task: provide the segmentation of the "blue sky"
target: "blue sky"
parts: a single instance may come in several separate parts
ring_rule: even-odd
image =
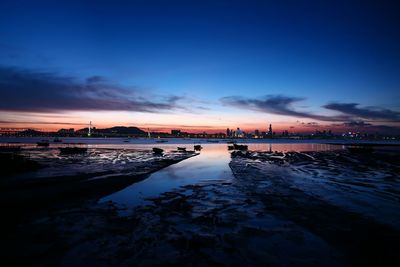
[[[271,97],[282,96],[301,99],[289,103],[291,110],[335,116],[338,111],[321,107],[333,102],[342,104],[357,103],[359,108],[377,111],[391,110],[395,115],[383,121],[382,116],[368,117],[363,111],[350,115],[340,108],[340,113],[348,116],[341,121],[354,120],[375,124],[398,125],[400,105],[400,58],[399,9],[394,2],[382,1],[276,1],[3,1],[0,13],[0,67],[33,76],[43,72],[59,77],[71,77],[77,83],[93,76],[101,76],[109,86],[127,89],[140,99],[162,101],[171,96],[182,97],[181,106],[193,103],[185,111],[215,118],[213,125],[220,121],[217,117],[235,114],[265,117],[278,123],[286,120],[280,116],[288,116],[290,121],[316,119],[312,116],[298,117],[269,108],[254,107],[252,101],[246,106],[220,100],[223,98],[235,96],[249,100],[262,99],[268,102]],[[28,110],[0,106],[4,117],[30,120]],[[150,112],[132,109],[131,117],[144,116],[140,123],[145,124],[145,117],[155,125],[159,115],[154,109]],[[60,108],[60,112],[74,112],[87,119],[78,105],[74,111],[72,107]],[[221,126],[244,123],[246,116],[240,119],[229,118]],[[11,101],[12,95],[5,86],[2,91]],[[35,108],[35,121],[44,111]],[[205,109],[187,111],[194,105]],[[191,116],[180,118],[190,124]],[[172,114],[182,113],[182,108],[177,108]],[[114,109],[106,111],[99,108],[100,112],[118,112]],[[26,90],[42,90],[35,87]]]

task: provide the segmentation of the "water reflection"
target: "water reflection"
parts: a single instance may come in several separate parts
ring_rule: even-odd
[[[269,152],[276,151],[283,152],[294,151],[298,152],[313,151],[320,151],[333,150],[338,149],[338,146],[333,146],[328,144],[324,144],[302,143],[296,143],[276,144],[271,143],[267,144],[248,144],[249,148],[249,150],[260,151],[271,151]]]
[[[158,196],[161,193],[170,191],[183,185],[201,183],[218,180],[232,180],[233,176],[229,166],[231,158],[226,144],[204,144],[201,153],[197,156],[168,167],[153,174],[148,178],[102,199],[101,202],[108,201],[112,201],[125,206],[130,207],[143,204],[145,198]],[[325,144],[267,144],[249,144],[249,150],[268,151],[320,151],[325,150],[338,149],[338,147]],[[176,149],[176,146],[163,144],[157,146],[167,150],[171,150]],[[155,145],[136,145],[137,148],[144,149],[149,149]],[[179,145],[188,149],[193,149],[193,145]]]
[[[147,179],[132,185],[100,200],[102,202],[111,200],[121,205],[131,207],[145,202],[145,198],[158,196],[161,193],[169,191],[184,185],[204,182],[212,180],[231,180],[233,176],[229,167],[230,157],[226,145],[217,145],[212,144],[208,145],[204,145],[200,155],[183,161],[174,165],[168,167],[153,174]],[[164,149],[174,149],[167,145],[160,145]],[[187,146],[188,150],[191,147]]]

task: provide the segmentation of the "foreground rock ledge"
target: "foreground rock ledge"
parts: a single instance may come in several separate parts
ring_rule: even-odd
[[[13,176],[5,177],[0,181],[0,206],[6,209],[17,207],[28,208],[50,204],[54,201],[65,201],[70,200],[74,201],[107,195],[126,187],[131,184],[147,178],[150,174],[168,166],[174,164],[191,157],[199,155],[191,151],[185,152],[178,152],[174,151],[166,153],[163,155],[155,155],[150,151],[127,151],[114,149],[98,150],[91,152],[95,155],[61,158],[43,157],[36,159],[40,164],[46,166],[39,171],[33,172],[21,173]],[[121,158],[126,158],[124,159],[121,164]]]
[[[400,197],[400,156],[399,151],[377,151],[373,153],[352,153],[346,150],[337,151],[307,152],[233,152],[230,166],[239,184],[251,195],[253,200],[263,203],[266,212],[270,214],[291,222],[317,236],[323,240],[343,256],[344,263],[354,266],[400,266],[400,257],[397,250],[400,239],[400,212],[398,208]]]

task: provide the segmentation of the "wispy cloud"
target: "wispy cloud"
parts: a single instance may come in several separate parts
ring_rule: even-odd
[[[289,116],[300,118],[309,118],[324,121],[340,121],[347,120],[348,116],[345,115],[341,116],[324,116],[311,113],[298,111],[294,109],[293,104],[297,103],[304,100],[304,98],[283,96],[281,95],[268,95],[258,99],[252,98],[246,98],[238,96],[233,96],[225,97],[220,99],[223,104],[240,108],[254,110],[266,113]]]
[[[185,109],[177,103],[182,98],[178,96],[170,96],[158,97],[150,99],[140,88],[126,88],[110,82],[102,76],[92,76],[83,81],[73,77],[63,76],[56,73],[43,72],[14,68],[0,67],[0,110],[6,111],[41,112],[82,111],[129,111],[157,113],[180,109]]]
[[[308,127],[315,128],[322,126],[317,122],[303,122],[297,121],[297,123],[304,127]]]
[[[373,124],[369,123],[368,123],[364,121],[351,121],[349,122],[345,122],[342,124],[341,125],[349,127],[363,127],[370,126]]]
[[[380,120],[395,121],[400,122],[400,113],[389,109],[381,109],[377,107],[367,107],[361,108],[358,103],[331,103],[323,106],[324,108],[340,112],[347,115],[360,118],[372,120]]]
[[[383,109],[376,107],[359,107],[359,103],[332,103],[324,105],[323,108],[342,113],[339,115],[326,116],[308,112],[303,112],[295,109],[294,105],[306,99],[303,98],[283,96],[281,95],[269,95],[259,98],[246,98],[238,96],[232,96],[221,98],[220,100],[223,104],[240,108],[258,111],[266,113],[289,116],[300,118],[307,118],[321,121],[342,122],[346,122],[353,125],[357,122],[363,121],[365,126],[364,120],[372,122],[384,121],[389,122],[400,122],[400,112],[388,109]]]

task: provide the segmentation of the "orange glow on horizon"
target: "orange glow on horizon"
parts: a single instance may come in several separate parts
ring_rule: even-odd
[[[245,132],[252,133],[258,129],[260,133],[269,131],[266,124],[262,125],[259,125],[240,127],[240,124],[236,127],[201,127],[177,125],[158,125],[150,124],[146,125],[122,124],[100,123],[102,124],[93,124],[94,127],[99,128],[108,128],[116,126],[137,127],[144,131],[171,133],[170,132],[175,129],[190,133],[202,133],[204,132],[212,134],[219,133],[226,133],[226,129],[236,130],[238,127]],[[73,128],[76,130],[87,128],[89,124],[62,124],[62,123],[55,125],[44,124],[6,123],[1,123],[0,128],[31,129],[47,132],[55,132],[62,128],[66,129]],[[296,124],[291,125],[289,124],[272,124],[273,130],[276,134],[280,134],[286,130],[290,133],[312,133],[318,130],[331,130],[334,132],[339,132],[346,131],[345,127],[322,125],[318,127],[307,127]]]
[[[62,128],[66,129],[73,128],[77,130],[88,127],[90,121],[92,121],[92,126],[98,128],[109,128],[115,126],[137,127],[145,131],[170,133],[174,129],[190,133],[226,133],[227,128],[234,130],[239,127],[242,130],[248,133],[253,133],[256,129],[260,132],[268,132],[269,124],[272,124],[273,132],[279,135],[286,130],[290,133],[313,133],[317,130],[321,131],[330,130],[336,134],[350,131],[369,130],[365,128],[356,129],[344,126],[339,123],[323,122],[317,122],[304,119],[300,121],[296,118],[275,115],[251,113],[220,113],[196,114],[182,113],[178,114],[174,113],[169,114],[149,113],[113,112],[80,112],[58,113],[53,114],[49,113],[6,113],[0,112],[1,119],[0,128],[31,129],[48,132],[55,132]]]

